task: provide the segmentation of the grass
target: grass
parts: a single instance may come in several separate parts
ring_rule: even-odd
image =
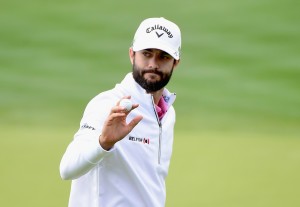
[[[299,180],[300,95],[300,59],[300,30],[298,24],[300,17],[294,0],[288,0],[284,4],[278,0],[249,1],[243,2],[234,0],[226,1],[153,1],[149,2],[129,1],[40,1],[32,0],[24,2],[12,0],[0,2],[0,125],[1,132],[0,147],[1,171],[0,206],[67,206],[70,182],[61,181],[58,170],[60,159],[77,128],[83,111],[88,101],[98,93],[114,86],[131,69],[127,54],[135,29],[143,18],[154,16],[163,16],[179,23],[183,35],[182,62],[174,74],[168,88],[178,94],[175,104],[177,113],[176,132],[173,157],[167,184],[167,206],[246,207],[264,207],[299,206]]]
[[[222,136],[218,133],[204,134],[200,132],[197,136],[193,133],[178,133],[177,137],[184,137],[185,139],[176,140],[175,145],[175,152],[168,179],[168,206],[207,206],[211,207],[216,206],[230,207],[271,206],[296,206],[300,203],[297,195],[300,180],[297,175],[300,169],[297,163],[299,159],[299,139],[295,138],[282,139],[282,137],[271,136],[243,135],[226,134]]]

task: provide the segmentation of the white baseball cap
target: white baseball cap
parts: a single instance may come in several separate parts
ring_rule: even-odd
[[[135,34],[132,47],[133,51],[140,51],[140,50],[153,48],[162,50],[166,52],[171,55],[174,59],[178,60],[180,59],[181,37],[181,33],[179,27],[174,23],[162,17],[158,18],[149,18],[142,21],[137,30]]]

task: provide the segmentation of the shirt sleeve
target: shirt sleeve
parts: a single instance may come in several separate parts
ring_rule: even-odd
[[[77,178],[85,174],[93,168],[102,161],[105,157],[110,155],[114,151],[114,147],[108,151],[102,148],[99,142],[99,137],[101,134],[103,124],[105,120],[109,113],[110,109],[113,105],[106,103],[108,102],[103,103],[93,99],[87,106],[84,114],[82,119],[80,123],[80,127],[71,143],[68,146],[64,154],[60,163],[60,174],[63,180],[72,180]]]

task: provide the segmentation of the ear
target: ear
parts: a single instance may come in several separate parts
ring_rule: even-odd
[[[132,66],[134,62],[134,57],[135,53],[132,48],[131,46],[129,49],[129,56]]]
[[[175,60],[174,58],[174,67],[172,68],[176,68],[179,64],[180,62],[180,58],[179,60]]]

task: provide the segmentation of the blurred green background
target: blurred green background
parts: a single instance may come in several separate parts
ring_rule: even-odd
[[[173,155],[167,183],[167,207],[269,207],[300,207],[300,28],[299,2],[295,0],[252,0],[246,1],[230,0],[142,1],[125,1],[65,0],[39,1],[1,0],[0,7],[0,158],[2,164],[0,174],[0,206],[52,207],[67,206],[70,182],[61,180],[59,174],[59,161],[77,129],[84,109],[89,100],[100,92],[112,88],[131,68],[128,56],[128,50],[135,31],[141,21],[146,18],[163,16],[177,23],[183,32],[182,63],[176,70],[168,87],[178,95],[175,105],[177,112],[176,132]]]

